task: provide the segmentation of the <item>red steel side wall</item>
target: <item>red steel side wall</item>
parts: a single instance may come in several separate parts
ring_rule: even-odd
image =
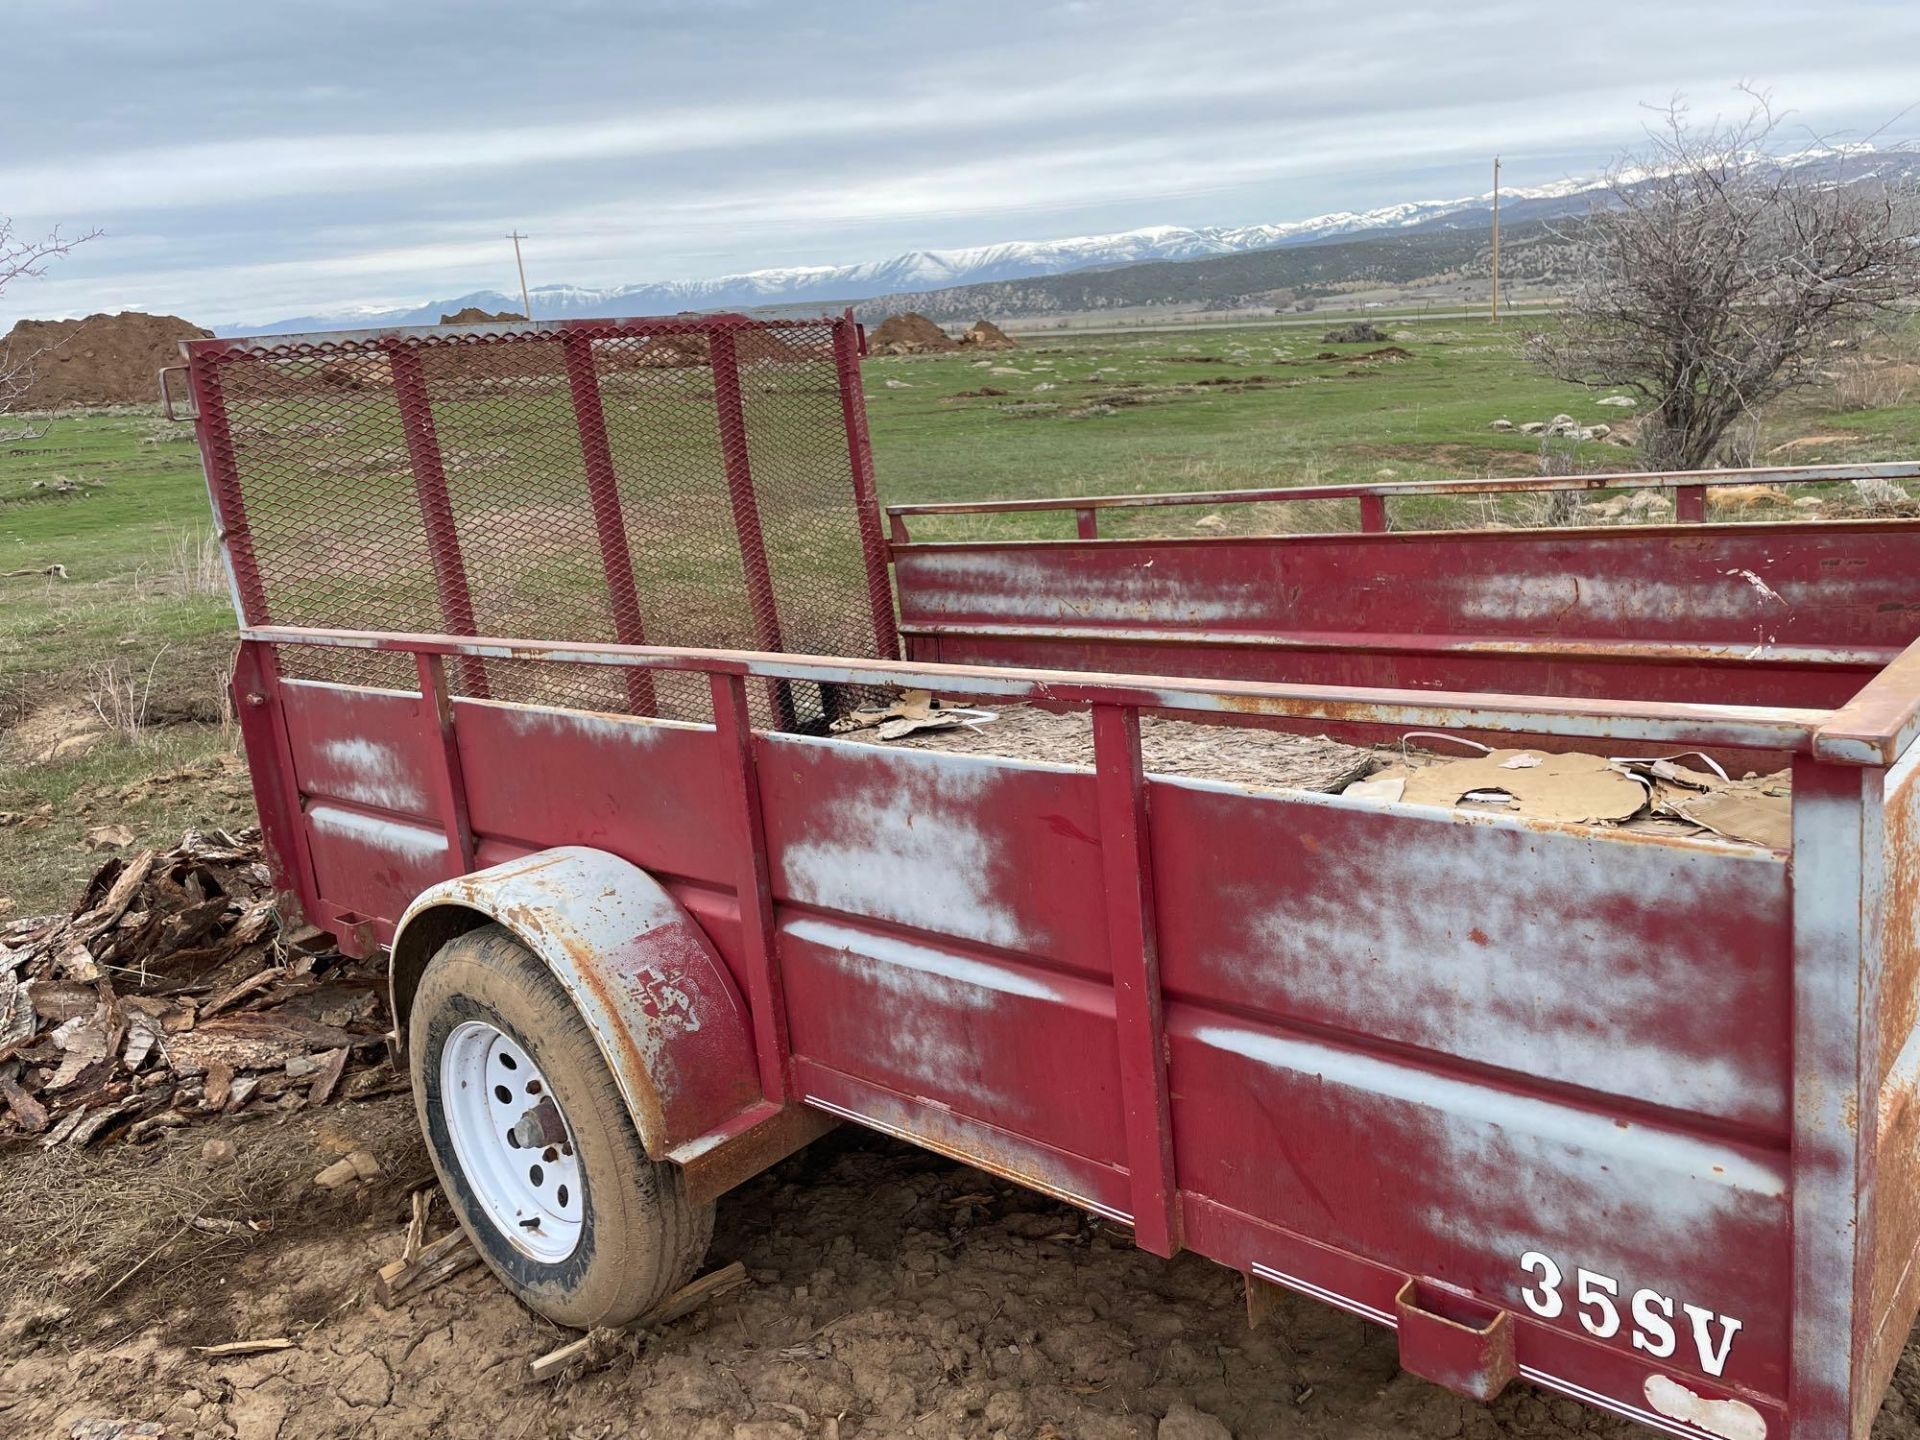
[[[1880,917],[1881,1000],[1877,1105],[1872,1119],[1875,1156],[1872,1235],[1866,1240],[1871,1262],[1861,1413],[1856,1414],[1856,1429],[1863,1435],[1901,1353],[1920,1304],[1920,1029],[1920,853],[1920,746],[1916,746],[1889,772],[1885,790],[1884,889]]]
[[[1786,861],[1770,852],[1385,809],[1359,801],[1161,779],[1149,782],[1147,835],[1164,996],[1178,1214],[1190,1248],[1381,1318],[1406,1275],[1459,1287],[1514,1312],[1522,1373],[1594,1390],[1641,1412],[1645,1378],[1668,1370],[1702,1394],[1743,1393],[1769,1414],[1786,1389],[1788,1271],[1789,907]],[[754,738],[795,1087],[810,1103],[968,1159],[1120,1220],[1133,1214],[1095,780],[1087,770],[763,734]],[[481,864],[559,843],[600,846],[652,871],[691,909],[740,978],[744,952],[735,892],[737,845],[712,728],[461,699],[453,727]],[[417,695],[295,682],[284,697],[322,901],[389,930],[401,907],[452,863],[424,799],[431,788]],[[1581,1270],[1616,1287],[1620,1313],[1643,1290],[1675,1307],[1678,1346],[1663,1360],[1634,1349],[1630,1320],[1604,1345],[1583,1329],[1574,1290]],[[1704,1367],[1686,1330],[1685,1304],[1740,1322],[1719,1375]],[[1562,1271],[1563,1309],[1549,1318],[1525,1306],[1523,1258],[1537,1253]]]
[[[947,662],[1270,680],[1700,702],[1830,706],[1842,703],[1920,632],[1920,609],[1906,577],[1920,570],[1920,523],[1878,521],[1870,527],[1798,524],[1529,532],[1478,531],[1143,541],[1078,541],[895,546],[902,631],[914,657]],[[1658,654],[1658,646],[1711,647],[1711,656]],[[1515,642],[1558,645],[1559,653],[1530,654]],[[1834,654],[1809,656],[1790,647],[1828,648]]]

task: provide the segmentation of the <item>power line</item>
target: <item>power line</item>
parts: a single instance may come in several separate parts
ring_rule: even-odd
[[[508,235],[513,244],[522,295],[524,317],[528,322],[532,320],[531,309],[525,274],[520,242],[531,237],[516,230]]]
[[[1491,319],[1496,323],[1499,318],[1499,295],[1500,187],[1499,183],[1501,166],[1500,157],[1496,155],[1493,161],[1492,225],[1492,262]]]

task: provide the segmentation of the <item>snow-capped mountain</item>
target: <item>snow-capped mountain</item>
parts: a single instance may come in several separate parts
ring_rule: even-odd
[[[606,288],[557,285],[534,288],[530,297],[535,318],[576,318],[783,306],[823,307],[1001,281],[1018,280],[1155,261],[1190,260],[1345,239],[1486,226],[1491,193],[1454,199],[1402,202],[1360,212],[1336,212],[1296,221],[1225,227],[1152,226],[1116,233],[1037,241],[1012,241],[966,249],[912,251],[883,260],[849,265],[772,268],[705,279],[643,283]],[[521,298],[495,290],[482,290],[407,307],[359,309],[303,316],[261,324],[220,327],[220,334],[258,334],[437,323],[440,316],[473,306],[489,312],[519,311]],[[1540,186],[1502,188],[1502,220],[1517,224],[1583,210],[1606,181],[1573,179]],[[1848,180],[1880,172],[1913,174],[1912,151],[1887,151],[1860,168],[1874,147],[1854,146],[1806,152],[1781,163],[1816,168],[1849,161]]]
[[[535,287],[530,296],[536,318],[572,318],[786,305],[846,303],[878,296],[1160,260],[1189,259],[1259,250],[1375,231],[1395,231],[1463,221],[1488,209],[1491,196],[1404,202],[1360,212],[1338,212],[1296,221],[1228,227],[1151,226],[1117,233],[1037,241],[1012,241],[964,249],[912,251],[883,260],[839,266],[780,267],[703,279],[643,283],[606,288],[559,285]],[[365,307],[254,324],[219,327],[222,334],[260,334],[437,323],[439,317],[472,306],[491,312],[520,311],[520,297],[493,290],[483,290],[397,309]],[[1591,188],[1592,182],[1567,182],[1533,189],[1503,191],[1503,209],[1529,201],[1563,202]]]

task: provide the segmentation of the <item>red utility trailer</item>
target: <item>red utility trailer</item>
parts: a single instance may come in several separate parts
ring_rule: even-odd
[[[872,485],[853,321],[753,322],[727,315],[189,342],[185,370],[242,628],[234,694],[285,909],[359,954],[390,950],[395,1021],[445,1188],[488,1263],[533,1307],[576,1326],[630,1318],[698,1263],[716,1196],[842,1120],[914,1141],[1126,1225],[1155,1254],[1195,1250],[1245,1274],[1252,1320],[1284,1286],[1395,1329],[1406,1369],[1482,1398],[1519,1378],[1684,1437],[1864,1437],[1920,1304],[1920,746],[1920,521],[1705,522],[1709,486],[1915,475],[1920,466],[1412,484],[892,508],[885,536]],[[1413,729],[1607,756],[1708,752],[1732,772],[1792,769],[1791,847],[1782,849],[1142,772],[1142,714],[1394,742]],[[961,703],[1091,710],[1095,764],[1056,764],[849,743],[832,722],[891,686],[925,687]],[[1545,529],[1389,529],[1446,495],[1640,488],[1672,492],[1677,523]],[[1101,538],[1099,519],[1120,507],[1298,502],[1357,501],[1353,533]],[[1073,510],[1078,534],[1022,542],[915,540],[930,511]]]

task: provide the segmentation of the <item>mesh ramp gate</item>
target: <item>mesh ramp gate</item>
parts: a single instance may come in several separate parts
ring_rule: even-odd
[[[868,450],[855,328],[850,318],[768,322],[724,316],[574,321],[187,342],[185,349],[208,478],[229,551],[242,623],[896,658],[898,645]],[[709,697],[701,677],[535,661],[469,659],[448,667],[455,694],[684,719],[708,719]],[[280,655],[286,675],[412,689],[417,683],[408,656],[288,645]],[[859,696],[808,682],[770,682],[752,695],[758,725],[816,731]]]

